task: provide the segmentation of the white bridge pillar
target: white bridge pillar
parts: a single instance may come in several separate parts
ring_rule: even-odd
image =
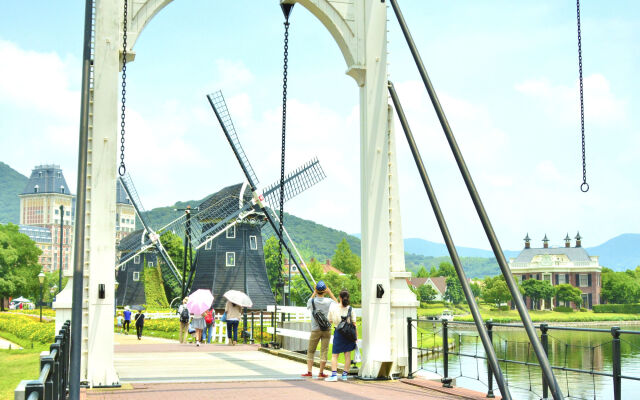
[[[407,374],[406,317],[416,317],[417,300],[405,283],[404,251],[402,238],[392,109],[388,106],[387,73],[387,2],[377,0],[284,0],[288,3],[299,3],[319,19],[335,39],[347,63],[347,73],[357,81],[360,93],[360,118],[362,273],[363,362],[360,374],[364,377],[378,377],[382,367],[391,366],[390,373]],[[93,122],[88,156],[87,215],[86,262],[89,266],[88,286],[84,300],[88,303],[83,340],[87,340],[87,357],[83,357],[83,374],[94,385],[109,385],[116,379],[113,367],[113,313],[115,241],[115,193],[118,122],[118,72],[122,38],[122,3],[108,0],[96,0],[95,55]],[[131,49],[148,21],[172,0],[129,0],[128,44]],[[98,299],[98,284],[106,284],[106,300]],[[378,284],[384,292],[381,297],[376,296]]]

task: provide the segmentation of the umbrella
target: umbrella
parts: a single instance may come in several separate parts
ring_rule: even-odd
[[[12,300],[14,302],[32,302],[28,299],[23,297],[19,297]]]
[[[248,295],[240,291],[234,290],[229,290],[222,296],[231,302],[235,304],[239,305],[243,307],[251,307],[253,303],[252,302]]]
[[[189,296],[187,304],[187,307],[190,313],[197,315],[202,314],[212,306],[214,298],[210,290],[206,289],[198,289]]]
[[[142,305],[133,305],[135,306],[131,306],[130,309],[135,310],[139,310],[141,311],[145,309],[146,308]]]

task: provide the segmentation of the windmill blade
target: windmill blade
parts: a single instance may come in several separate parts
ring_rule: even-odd
[[[284,203],[298,195],[312,186],[326,178],[326,176],[317,158],[315,158],[287,175],[284,181]],[[278,208],[280,201],[280,182],[276,182],[267,187],[263,194],[263,198],[266,199],[272,208]]]
[[[146,215],[146,213],[143,207],[130,175],[127,173],[119,179],[122,184],[129,199],[134,207],[134,209],[144,228],[149,232],[151,232],[150,223]]]
[[[241,208],[235,208],[235,211],[228,213],[224,217],[217,219],[213,226],[203,231],[199,240],[199,244],[195,246],[195,249],[199,249],[207,243],[224,232],[237,222],[237,220],[245,218],[246,216],[255,212],[253,203],[247,203]]]
[[[251,187],[252,191],[256,191],[258,180],[248,159],[241,145],[236,132],[225,101],[221,91],[217,91],[217,92],[207,95],[210,104],[214,111],[222,129],[245,175],[245,176]]]

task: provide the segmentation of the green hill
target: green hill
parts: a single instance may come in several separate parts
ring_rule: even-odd
[[[0,161],[0,223],[6,223],[10,222],[15,224],[19,224],[20,202],[18,195],[24,188],[28,180],[27,177],[14,170],[10,166]]]

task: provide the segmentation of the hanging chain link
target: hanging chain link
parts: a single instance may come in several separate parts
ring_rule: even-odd
[[[582,56],[581,47],[581,36],[580,13],[580,0],[577,0],[577,21],[578,43],[579,67],[579,81],[580,99],[581,121],[582,154],[583,181],[580,187],[582,192],[586,192],[589,190],[589,186],[586,180],[586,163],[585,140],[584,111],[583,86]]]
[[[282,263],[282,251],[283,229],[283,224],[284,214],[283,210],[284,196],[284,185],[285,163],[286,124],[287,102],[287,85],[288,63],[288,35],[289,23],[287,17],[284,24],[285,29],[284,38],[284,50],[283,73],[282,122],[282,132],[281,155],[280,188],[279,211],[279,259]],[[290,292],[288,296],[292,296]]]
[[[120,151],[120,164],[118,170],[119,176],[125,176],[126,168],[124,160],[125,144],[125,126],[126,94],[126,68],[127,46],[127,28],[128,0],[124,0],[124,10],[123,33],[122,71],[121,110],[120,136],[121,134],[120,143],[121,141]]]

